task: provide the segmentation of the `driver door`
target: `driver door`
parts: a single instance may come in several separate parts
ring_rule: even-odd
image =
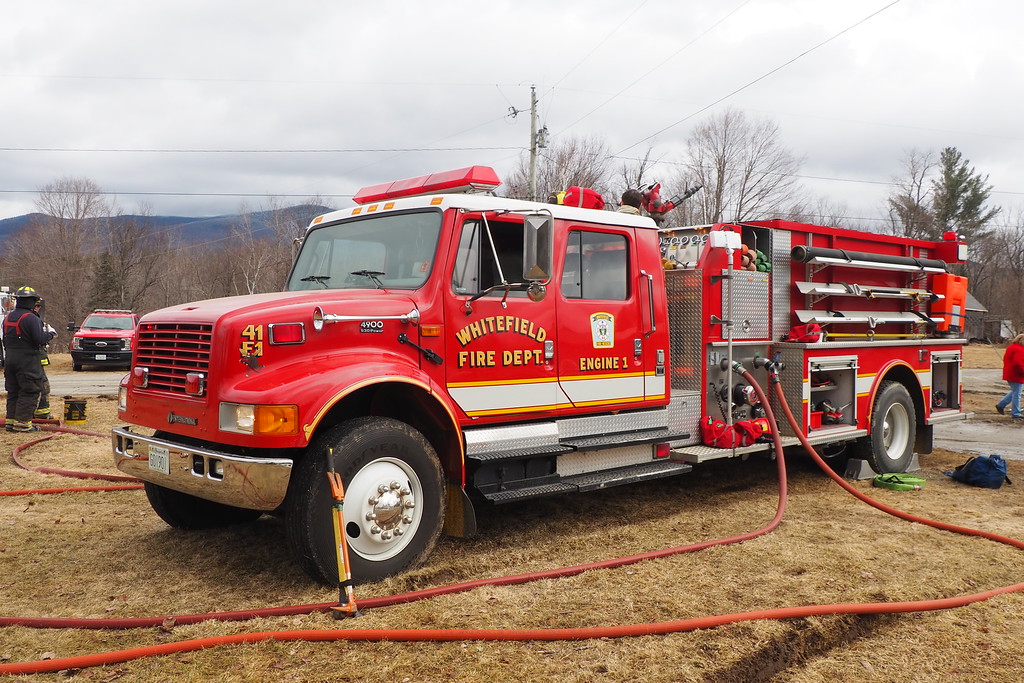
[[[555,296],[549,296],[540,301],[530,301],[523,287],[507,288],[502,284],[523,284],[524,226],[522,216],[503,216],[496,218],[477,215],[466,218],[458,230],[458,245],[450,280],[451,294],[446,303],[446,379],[448,392],[467,416],[480,419],[501,418],[511,415],[539,416],[569,404],[559,386],[557,369],[553,362],[555,327]]]

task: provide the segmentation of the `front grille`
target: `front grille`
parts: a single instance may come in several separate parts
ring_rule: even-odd
[[[81,350],[85,351],[102,353],[105,352],[119,351],[123,350],[124,344],[122,338],[114,338],[106,337],[100,338],[80,337]]]
[[[141,326],[137,333],[136,366],[149,368],[148,390],[161,391],[184,394],[187,373],[200,372],[209,377],[209,364],[212,345],[212,324],[147,323]]]

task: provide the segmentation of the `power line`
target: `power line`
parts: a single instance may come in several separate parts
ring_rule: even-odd
[[[649,0],[643,0],[629,12],[626,17],[618,22],[610,32],[606,34],[604,38],[597,42],[591,50],[573,66],[567,71],[550,87],[552,91],[569,76],[592,57],[597,50],[603,46],[611,37],[625,26],[632,18],[637,13],[647,4]]]
[[[264,198],[269,196],[287,198],[309,198],[311,193],[239,192],[195,192],[167,190],[163,191],[116,191],[98,190],[96,194],[107,196],[156,196],[179,197],[221,197]],[[798,179],[895,187],[899,182],[869,179],[799,174],[783,174]],[[327,193],[317,192],[312,194],[319,197],[345,199],[354,197],[354,193]],[[0,189],[0,194],[39,194],[39,189]],[[1014,196],[1024,196],[1024,191],[1009,191],[992,189],[990,193]],[[684,162],[663,160],[659,163],[677,166],[685,166]],[[633,161],[637,161],[635,157],[612,155],[612,158]]]
[[[0,147],[0,152],[46,152],[69,153],[162,153],[199,154],[326,154],[438,152],[485,151],[504,151],[525,149],[520,146],[510,146],[508,147],[463,147],[441,148],[422,147],[410,148],[346,148],[324,149],[187,149],[157,148],[81,148],[59,147]]]
[[[177,83],[227,83],[265,85],[269,84],[288,85],[312,85],[321,86],[325,85],[347,87],[366,87],[377,86],[381,87],[412,86],[478,88],[491,88],[494,82],[479,82],[409,81],[345,81],[318,79],[277,79],[194,77],[152,76],[67,74],[36,74],[0,73],[0,79],[76,80],[89,81],[111,81]]]
[[[624,152],[665,132],[704,112],[787,67],[806,56],[899,3],[902,0],[893,0],[892,2],[808,49],[789,60],[745,84],[681,119],[653,133],[623,149],[619,153]]]
[[[98,190],[94,194],[105,196],[117,196],[121,195],[134,196],[200,197],[228,197],[261,198],[270,197],[309,198],[311,193],[299,194],[294,194],[242,192],[196,192],[174,191],[112,191]],[[0,194],[39,194],[40,190],[22,190],[0,189]],[[314,193],[314,195],[326,198],[352,198],[354,194],[340,194]]]
[[[722,17],[672,54],[609,97],[603,102],[565,127],[567,129],[571,128],[604,107],[651,74],[679,55],[736,13],[752,0],[745,0],[744,2]]]

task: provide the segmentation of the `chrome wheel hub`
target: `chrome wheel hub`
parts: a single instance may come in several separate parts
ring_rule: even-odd
[[[397,481],[392,481],[387,484],[380,484],[377,488],[377,494],[369,497],[367,503],[371,509],[364,515],[366,520],[371,523],[370,534],[380,534],[382,540],[390,540],[395,536],[401,536],[404,532],[404,528],[414,522],[413,518],[408,512],[416,506],[409,486],[401,484]]]
[[[398,459],[384,458],[369,463],[356,473],[347,487],[344,514],[347,541],[350,549],[361,556],[376,561],[385,560],[398,554],[412,541],[421,521],[421,513],[417,502],[422,493],[422,486],[416,474],[408,464]]]

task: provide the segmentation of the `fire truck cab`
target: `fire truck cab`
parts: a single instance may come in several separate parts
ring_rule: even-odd
[[[650,217],[508,199],[485,194],[500,184],[491,168],[474,167],[366,188],[356,195],[357,206],[317,217],[310,225],[284,292],[201,301],[148,313],[139,324],[133,367],[121,389],[119,416],[130,425],[113,429],[113,455],[120,470],[143,479],[152,508],[173,527],[201,528],[254,519],[265,512],[283,515],[290,547],[304,570],[325,583],[338,579],[327,472],[336,470],[346,484],[345,529],[356,580],[374,580],[421,563],[441,533],[475,534],[475,506],[585,491],[685,473],[709,459],[769,451],[765,438],[716,447],[705,425],[763,424],[763,409],[733,372],[735,363],[769,359],[784,365],[783,391],[803,422],[801,432],[838,459],[857,452],[879,471],[906,471],[916,451],[929,452],[932,425],[961,417],[959,323],[951,297],[935,290],[949,264],[963,259],[962,242],[924,242],[778,220],[663,230]],[[794,328],[828,330],[814,339],[791,336]],[[789,425],[778,425],[787,446],[800,443]]]

